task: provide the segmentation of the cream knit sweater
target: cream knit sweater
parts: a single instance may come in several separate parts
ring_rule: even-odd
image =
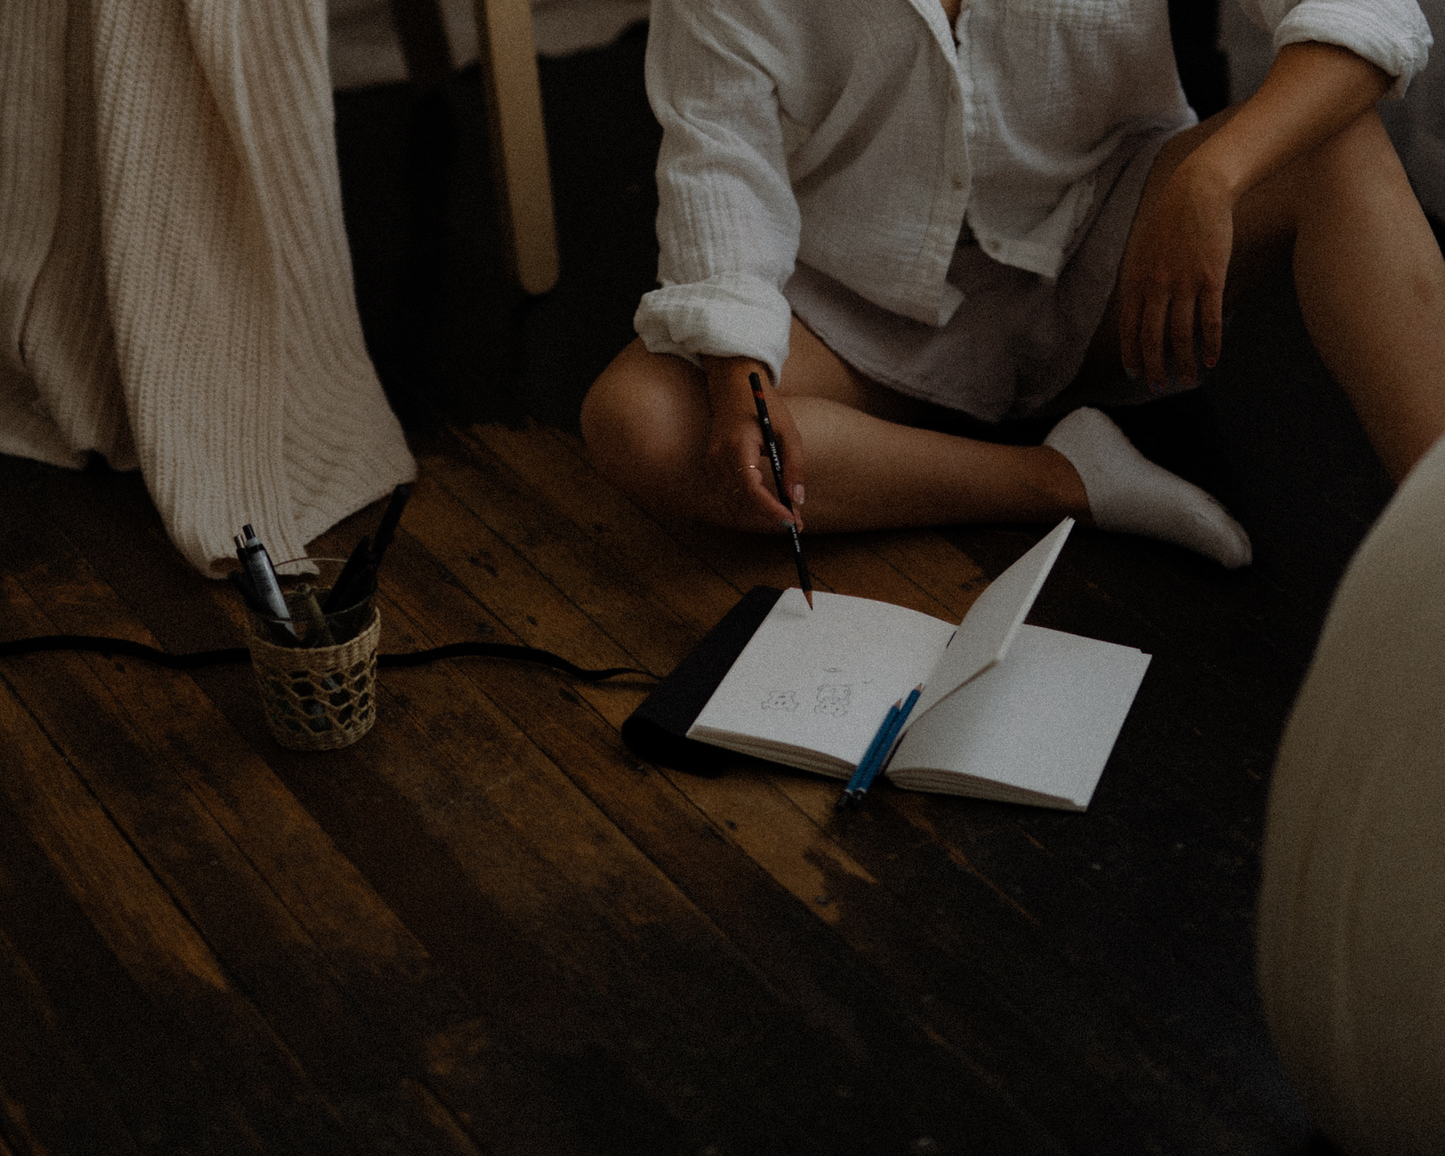
[[[415,465],[366,355],[356,310],[341,212],[328,70],[325,0],[7,0],[0,8],[0,451],[76,468],[95,450],[118,469],[139,468],[176,546],[202,571],[233,555],[232,535],[251,522],[277,560],[304,555],[307,541],[415,473]]]

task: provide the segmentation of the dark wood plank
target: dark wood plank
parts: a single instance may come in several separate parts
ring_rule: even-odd
[[[624,575],[613,558],[574,523],[557,516],[526,482],[480,447],[474,445],[464,459],[457,453],[423,453],[421,460],[428,477],[444,487],[479,522],[502,539],[544,577],[566,592],[566,597],[647,669],[668,670],[696,643],[698,621],[685,621],[666,607],[648,601]]]
[[[794,808],[784,801],[760,811],[757,791],[738,790],[726,781],[686,784],[681,788],[717,822],[751,839],[750,852],[802,900],[820,906],[834,919],[841,918],[842,907],[835,906],[839,880],[846,884],[875,883],[866,870],[845,854],[813,824],[823,822],[836,789],[779,777],[776,781],[782,795],[805,794],[813,806],[814,820],[804,814],[808,806]],[[1065,1014],[1069,1002],[1097,975],[1074,981],[1077,989],[1066,997],[1051,993],[1048,1016],[1040,1012],[1040,1019],[1051,1019],[1053,1037],[1048,1046],[1068,1052],[1068,1040],[1085,1037],[1082,1025]],[[855,584],[865,585],[872,594],[898,594],[897,572],[877,561],[869,562],[866,550],[848,557]],[[928,960],[910,959],[898,966],[895,980],[929,974]],[[1196,1127],[1205,1145],[1219,1140],[1203,1116]],[[974,867],[973,874],[997,896],[1005,892]],[[1160,1103],[1154,1107],[1163,1120],[1178,1109],[1177,1103]],[[1120,1117],[1138,1116],[1140,1105],[1136,1103],[1119,1110]],[[989,976],[992,987],[1008,987],[1009,976]],[[887,927],[868,942],[890,939],[893,928]],[[1092,1091],[1076,1105],[1081,1109],[1094,1098]],[[1026,988],[1019,993],[1021,1002],[1034,995]],[[921,926],[928,925],[927,912],[919,912]],[[1215,1127],[1230,1133],[1230,1125],[1216,1122]],[[1117,1050],[1128,1051],[1128,1045],[1115,1040]],[[580,524],[586,517],[574,511],[572,516]],[[1028,916],[1028,912],[1015,901],[1011,905]],[[1100,1025],[1091,1023],[1088,1027],[1097,1035]],[[1226,1103],[1223,1111],[1230,1112],[1233,1106]]]
[[[683,620],[707,630],[735,604],[740,592],[611,486],[603,482],[585,460],[576,437],[533,423],[519,429],[491,423],[469,426],[462,436],[470,454],[482,447],[509,468],[534,493],[565,514],[616,563],[622,563],[621,572],[633,576]]]
[[[474,1145],[451,1149],[427,1122],[392,1063],[392,1051],[344,1001],[311,937],[279,900],[271,881],[264,878],[207,807],[222,802],[212,791],[204,800],[185,780],[207,780],[212,766],[224,767],[240,780],[237,737],[184,676],[135,664],[47,656],[16,664],[9,674],[17,693],[175,904],[198,937],[185,951],[212,959],[205,977],[228,994],[236,981],[244,993],[244,1015],[263,1014],[285,1053],[301,1066],[341,1123],[358,1149],[370,1149],[388,1136],[417,1150],[475,1152]],[[362,956],[392,955],[399,927],[354,878],[324,879],[306,853],[310,826],[293,809],[264,850],[273,865],[286,854],[301,878],[281,880],[279,890],[293,894],[311,891],[310,914],[320,907],[316,884],[327,884],[333,924],[350,928],[348,949]],[[14,590],[6,590],[6,620],[31,632],[128,633],[101,589],[83,570],[63,578],[51,571],[27,577],[42,589],[56,622]],[[85,694],[94,709],[82,716],[63,706],[66,683]],[[153,944],[129,944],[122,957],[150,958]],[[119,895],[106,891],[92,897],[95,907],[114,907]],[[146,979],[159,991],[169,984],[165,976]],[[254,831],[247,841],[253,851],[264,840]],[[195,999],[178,991],[176,1003]]]
[[[840,1151],[870,1151],[858,1136],[874,1137],[889,1121],[889,1113],[858,1062],[884,1048],[896,1055],[904,1042],[921,1049],[903,1069],[919,1079],[919,1057],[932,1053],[903,1009],[874,1005],[877,979],[867,968],[845,967],[846,954],[805,906],[798,905],[738,853],[661,775],[650,774],[620,749],[614,731],[594,715],[551,674],[519,678],[499,664],[465,664],[464,671],[508,712],[531,723],[529,737],[550,755],[708,917],[767,977],[769,988],[780,989],[801,1008],[770,1008],[763,1017],[772,1049],[786,1049],[790,1021],[802,1011],[813,1025],[841,1038],[814,1040],[808,1050],[814,1070],[847,1058],[842,1084],[857,1101],[830,1107],[827,1096],[810,1098],[828,1112],[810,1125]],[[435,617],[450,610],[464,623],[474,612],[457,586],[427,578],[436,571],[399,539],[398,587]],[[977,1097],[974,1127],[983,1128],[983,1105],[997,1097],[978,1086],[978,1074],[933,1052],[930,1084],[972,1085]],[[716,976],[708,982],[722,994],[738,1031],[770,997],[732,993],[738,984]],[[1000,1106],[1006,1125],[999,1135],[1028,1135],[1032,1127]],[[852,1020],[864,1015],[878,1018],[865,1046]],[[772,1073],[775,1060],[762,1049],[747,1062]],[[818,940],[828,943],[826,965],[818,970],[807,961],[822,948]],[[715,1078],[711,1094],[721,1096],[736,1076]],[[804,931],[814,939],[807,955],[795,950]],[[889,1092],[898,1087],[891,1064],[889,1077],[876,1077]],[[794,1078],[785,1069],[775,1073],[780,1091]],[[669,946],[669,973],[681,960]],[[780,977],[773,968],[787,959],[789,973]],[[934,1132],[954,1134],[941,1119]],[[782,928],[773,912],[790,912]],[[836,978],[827,974],[838,967],[846,970]],[[748,1101],[758,1111],[757,1093]],[[859,1134],[864,1119],[874,1122]],[[771,965],[764,971],[757,955]]]
[[[318,878],[305,846],[311,821],[289,815],[287,847],[255,848],[266,836],[264,827],[249,832],[247,841],[277,870],[276,888],[286,894],[309,893],[299,912],[304,918],[321,912],[320,926],[307,928],[329,948],[328,971],[339,972],[362,989],[357,993],[383,1026],[402,1027],[406,1034],[383,1047],[375,1042],[356,1059],[345,1046],[332,1052],[341,1069],[319,1073],[329,1079],[326,1086],[351,1109],[351,1096],[368,1091],[387,1107],[382,1088],[359,1086],[370,1074],[364,1059],[385,1055],[409,1056],[419,1067],[400,1089],[392,1087],[392,1108],[414,1133],[397,1139],[409,1150],[450,1150],[417,1121],[419,1108],[432,1109],[423,1084],[431,1079],[443,1099],[476,1130],[487,1150],[524,1152],[587,1151],[588,1120],[569,1103],[570,1087],[551,1078],[526,1053],[509,1063],[509,1050],[483,1012],[474,1009],[465,989],[451,981],[427,981],[431,957],[392,916],[380,935],[392,944],[363,944],[357,930],[367,924],[353,902],[347,911],[345,880]],[[296,937],[237,918],[235,936],[224,926],[211,929],[239,971],[266,964],[275,980],[284,983],[316,973],[316,961],[306,959],[308,943],[287,943]],[[136,578],[135,562],[161,561],[139,548],[126,565],[115,570],[139,607],[152,609],[169,630],[175,631],[178,617],[203,616],[215,586],[198,579],[179,582],[162,603],[154,604],[148,582]],[[510,990],[494,981],[476,986],[487,996],[481,1007],[503,1007],[505,1020],[525,1022],[529,1015],[545,1021],[550,1016],[549,993],[530,987],[543,969],[535,958],[526,962],[502,959],[495,973],[515,977]],[[344,1030],[335,1000],[298,982],[301,1005],[263,988],[258,995],[274,997],[269,1006],[282,1033],[301,1036],[300,1044],[306,1044],[308,1033]],[[218,749],[222,771],[230,770],[226,807],[244,803],[257,809],[257,790],[237,790],[235,763],[245,763],[245,743],[200,702],[189,704],[202,721],[194,741],[207,746],[206,734],[221,735],[208,744]],[[241,733],[250,734],[275,761],[276,750],[265,737],[247,670],[239,680],[220,677],[220,701],[235,712]],[[368,780],[368,766],[350,761],[351,752],[335,752],[323,758],[336,776],[327,786],[355,799],[358,784]],[[393,854],[379,863],[363,857],[362,863],[384,877],[408,865],[426,847],[392,846],[390,840],[379,836],[373,844]],[[394,1128],[394,1121],[369,1123],[359,1109],[348,1122],[356,1127],[357,1145],[368,1147]],[[219,896],[212,913],[244,916],[244,893]],[[485,966],[487,953],[481,948],[498,940],[497,929],[483,923],[471,948]],[[310,784],[315,780],[316,758],[301,756],[293,766]],[[415,765],[417,748],[402,744],[398,758],[402,764]],[[395,832],[393,814],[384,808],[377,816],[383,828]],[[435,864],[437,877],[444,877],[456,868],[448,862]],[[253,938],[263,958],[249,959],[249,939]],[[299,1053],[321,1062],[307,1047],[298,1046]],[[178,605],[190,602],[190,614],[177,614]],[[149,672],[157,679],[176,679],[166,672]],[[194,744],[185,752],[188,760],[198,759]],[[331,847],[331,839],[317,828],[321,843]],[[407,811],[406,800],[396,799],[395,810]],[[456,889],[461,902],[471,897],[465,888]],[[444,1134],[459,1132],[454,1123],[439,1130]],[[416,1100],[418,1108],[407,1110],[406,1099]],[[137,678],[136,669],[117,673]],[[289,953],[292,957],[284,967],[277,964]],[[300,875],[296,880],[283,878],[289,871]],[[339,873],[357,875],[348,865]],[[386,911],[378,901],[369,905]],[[320,1028],[308,1021],[320,1018]],[[328,1024],[327,1011],[336,1013]],[[273,805],[267,818],[276,817]],[[204,908],[206,896],[197,897]]]
[[[787,807],[773,807],[766,821],[759,824],[755,812],[757,798],[748,798],[744,803],[750,809],[747,822],[740,821],[736,813],[723,821],[735,825],[735,829],[762,829],[756,837],[758,849],[754,853],[781,877],[790,879],[800,897],[810,890],[826,897],[827,889],[819,886],[815,873],[784,865],[798,848],[811,848],[806,860],[811,865],[832,860],[850,880],[868,879],[867,871],[832,847],[829,852],[819,853],[816,832],[811,839],[795,817],[787,830]],[[1266,1099],[1280,1094],[1280,1084],[1253,1006],[1249,1007],[1243,1017],[1226,1002],[1224,1008],[1246,1035],[1254,1038],[1253,1050],[1231,1057],[1238,1071],[1250,1073],[1241,1084],[1246,1085],[1252,1080],[1263,1079]],[[868,593],[900,601],[897,584],[887,570],[867,562],[869,538],[900,541],[909,536],[884,536],[862,536],[862,548],[851,553],[854,584],[863,586]],[[800,804],[799,810],[811,811],[819,826],[828,822],[835,788],[821,787],[808,780],[795,777],[776,776],[774,780],[781,791]],[[1133,954],[1151,942],[1156,921],[1150,918],[1140,921],[1128,917],[1122,921]],[[980,586],[981,571],[970,565],[968,577],[957,585],[958,596],[950,609],[962,611]],[[974,864],[969,863],[969,870],[980,881],[1028,917],[1037,920],[1007,889],[991,879]],[[1043,843],[1018,840],[1014,855],[1029,858],[1029,851],[1044,852]],[[739,804],[740,799],[716,797],[703,807],[717,818],[719,807]],[[1078,904],[1078,896],[1070,896],[1054,906],[1055,910],[1095,910],[1092,906]],[[1115,961],[1106,956],[1100,963],[1098,974],[1089,978],[1090,984],[1110,975]],[[690,788],[695,799],[699,792],[711,792],[716,796],[728,795],[727,790],[716,783]],[[948,549],[933,548],[932,556],[944,564],[934,574],[946,574],[948,570]],[[1158,956],[1146,948],[1142,954],[1153,959],[1152,965],[1155,969],[1179,963]],[[958,844],[944,845],[952,858],[970,862],[960,852]],[[1206,982],[1203,986],[1204,993],[1215,997],[1205,1002],[1217,1010],[1219,999]],[[927,825],[917,821],[925,805],[916,803],[911,805],[916,827]],[[945,809],[970,808],[969,804],[947,801],[942,804]],[[1200,1010],[1197,1022],[1206,1023],[1211,1013]],[[1130,969],[1129,982],[1139,979],[1139,967]],[[572,516],[580,523],[586,516],[572,509]],[[1115,981],[1107,981],[1122,991],[1126,985]],[[937,540],[926,536],[912,536],[913,540]],[[585,490],[577,488],[573,494],[584,494]],[[948,584],[942,582],[940,589],[947,591]],[[1091,859],[1087,869],[1092,870],[1095,861]],[[1007,815],[1016,809],[1002,808]],[[920,607],[937,611],[936,607]],[[1245,1100],[1250,1099],[1246,1087]],[[919,914],[926,921],[925,912]]]
[[[12,1151],[3,1138],[10,1134],[29,1151],[136,1153],[138,1149],[104,1083],[93,1073],[82,1046],[62,1028],[61,1019],[37,976],[6,933],[0,929],[0,1025],[4,1025],[5,1045],[0,1048],[0,1154]],[[12,895],[14,886],[0,876],[0,895]]]
[[[246,856],[268,874],[264,885],[287,901],[294,916],[304,922],[310,942],[236,918],[235,930],[225,925],[238,896],[204,894],[215,880],[201,880],[196,902],[218,916],[217,939],[237,954],[236,967],[264,966],[273,979],[300,989],[272,1008],[283,1031],[325,1033],[326,1029],[290,1023],[341,1010],[325,992],[306,991],[306,982],[327,983],[311,953],[320,948],[330,977],[339,977],[360,1005],[396,1038],[364,1048],[321,1049],[344,1067],[337,1077],[362,1082],[381,1057],[411,1056],[416,1065],[432,1062],[425,1052],[435,1046],[446,1057],[458,1032],[475,1046],[486,1038],[466,1000],[454,988],[432,976],[426,952],[376,897],[275,778],[205,701],[174,675],[134,667],[116,672],[116,691],[124,697],[135,680],[159,695],[153,714],[166,733],[162,746],[183,751],[183,759],[161,772],[189,782],[235,836]],[[501,1048],[479,1063],[465,1050],[438,1062],[438,1082],[483,1135],[504,1123],[520,1134],[516,1151],[550,1150],[526,1136],[526,1123],[545,1119],[546,1099],[535,1094],[529,1080],[510,1080]],[[424,1133],[415,1117],[432,1112],[422,1082],[429,1073],[421,1066],[381,1095],[376,1088],[339,1089],[350,1096],[364,1091],[385,1108],[389,1095],[396,1115]],[[181,572],[178,586],[156,610],[171,631],[189,615],[177,613],[177,591],[191,590],[207,605],[213,585]],[[130,582],[130,593],[143,605],[152,593],[140,576],[148,563],[163,564],[142,551],[117,571]],[[250,729],[261,725],[247,671],[238,685],[228,684],[226,698],[246,704],[241,724]],[[105,598],[77,599],[93,614]],[[135,633],[135,627],[112,623],[111,633]],[[364,1135],[370,1128],[361,1112],[355,1122]],[[262,959],[248,958],[252,936]],[[279,968],[277,950],[293,957]],[[347,1030],[344,1021],[328,1025],[333,1032]],[[195,854],[189,858],[205,864],[210,854]],[[415,1150],[418,1137],[409,1136],[406,1144]],[[105,627],[92,618],[87,628]],[[176,706],[190,708],[177,717]]]
[[[615,1037],[621,1033],[625,1022],[630,1036],[646,1038],[650,1031],[657,1036],[660,1059],[671,1080],[684,1079],[691,1069],[695,1075],[691,1087],[711,1086],[726,1105],[726,1099],[718,1089],[741,1085],[736,1097],[750,1106],[750,1114],[716,1107],[707,1110],[721,1117],[716,1125],[736,1135],[742,1128],[751,1138],[750,1145],[755,1147],[761,1136],[770,1137],[768,1143],[785,1148],[804,1134],[794,1124],[764,1111],[757,1084],[758,1074],[738,1056],[726,1051],[720,1056],[686,1054],[695,1052],[700,1045],[696,1030],[710,1019],[716,1027],[708,1038],[727,1038],[738,1033],[738,1008],[746,1009],[748,1019],[755,1021],[758,1034],[777,1032],[779,1024],[786,1021],[786,1014],[770,1008],[754,994],[736,995],[737,981],[716,977],[698,986],[700,991],[719,994],[707,996],[712,1009],[707,1019],[702,1019],[688,1003],[680,1010],[677,1006],[680,996],[695,999],[687,993],[673,993],[669,999],[660,1002],[653,1016],[662,1020],[650,1028],[630,1002],[619,1006],[608,1006],[592,1014],[593,1019],[604,1012],[610,1023],[609,1035]],[[509,959],[503,956],[490,971],[484,986],[494,991],[499,987],[494,974],[525,977],[523,989],[508,991],[504,988],[500,995],[515,997],[506,1002],[513,1008],[527,1000],[535,1009],[531,1014],[540,1019],[545,1012],[535,1004],[539,998],[545,1000],[552,1014],[556,1015],[559,992],[546,983],[538,984],[538,977],[546,975],[549,969],[542,961]],[[492,865],[499,868],[511,864],[508,878],[516,878],[516,860],[527,858],[514,850],[511,855],[501,854],[510,845],[501,837],[504,833],[493,827],[469,841],[476,847],[502,847],[492,853],[502,858],[493,860]],[[577,913],[560,912],[558,918],[548,918],[547,913],[529,909],[517,912],[517,918],[525,918],[529,924],[556,925],[560,932],[584,923]],[[647,1113],[638,1111],[636,1089],[626,1101],[633,1110],[626,1135],[635,1137],[639,1126],[647,1119]],[[398,763],[415,767],[417,744],[411,741],[399,744],[406,749],[398,752]],[[396,813],[409,810],[404,806],[370,808],[389,826],[394,826]],[[478,899],[474,882],[470,889],[458,886],[457,891],[469,904]],[[828,1105],[826,1097],[799,1093],[797,1098],[806,1103]],[[585,1027],[588,1008],[578,1006],[576,1015],[568,1018]],[[672,1055],[662,1047],[669,1040],[685,1040],[685,1055],[677,1056],[678,1043],[670,1044]],[[621,1065],[615,1055],[602,1067],[611,1074]],[[657,980],[658,984],[674,983],[670,963],[664,976]],[[383,748],[381,753],[371,755],[378,767],[386,762],[386,754]],[[616,1085],[607,1088],[611,1102],[619,1102]],[[674,959],[678,947],[669,940],[667,958]],[[545,807],[544,812],[550,822],[555,822],[554,807]],[[597,1102],[588,1097],[589,1115],[596,1115]],[[602,942],[594,933],[587,941],[595,948]],[[806,1073],[809,1069],[792,1063],[788,1069]],[[812,1130],[822,1127],[826,1121],[819,1119],[811,1125]],[[602,1034],[591,1042],[594,1049],[601,1046]],[[497,939],[496,927],[489,929],[489,940]],[[565,977],[558,977],[558,988],[565,990]],[[593,1087],[599,1082],[594,1075],[587,1083]],[[709,948],[704,954],[709,957],[715,954],[715,949]],[[415,857],[416,847],[409,845],[408,850]],[[535,878],[536,872],[528,869],[528,877]],[[662,1078],[662,1072],[655,1070],[654,1078]],[[836,1113],[829,1113],[827,1119],[836,1119]],[[699,1073],[696,1069],[700,1062],[705,1065]],[[549,1025],[549,1031],[556,1032],[556,1025]],[[427,898],[435,903],[434,893]],[[476,954],[476,944],[469,949]],[[682,1030],[685,1023],[691,1031]],[[814,1049],[801,1049],[809,1054]],[[363,801],[375,802],[374,797]]]
[[[230,977],[296,967],[317,992],[322,1026],[286,1026],[290,1003],[257,978],[245,990],[319,1102],[338,1104],[373,1071],[430,1151],[471,1140],[484,1150],[527,1152],[692,1150],[873,1152],[934,1143],[940,1150],[1277,1151],[1302,1127],[1236,973],[1240,936],[1191,957],[1208,932],[1207,894],[1233,853],[1247,873],[1252,851],[1234,820],[1204,821],[1183,853],[1162,840],[1232,790],[1201,766],[1151,784],[1151,742],[1187,752],[1188,708],[1125,736],[1118,794],[1085,819],[879,790],[863,814],[835,817],[836,784],[743,762],[715,781],[643,767],[622,750],[615,729],[647,690],[642,682],[588,688],[515,663],[467,661],[384,675],[381,723],[358,747],[321,756],[284,753],[266,737],[245,668],[173,676],[107,660],[48,657],[122,745],[158,765],[149,777],[109,766],[79,722],[45,719],[133,841]],[[733,544],[663,528],[596,481],[570,439],[550,431],[481,429],[427,443],[425,476],[382,576],[386,647],[408,648],[471,637],[549,645],[581,663],[671,665],[776,555],[774,542]],[[19,589],[45,620],[153,639],[176,650],[234,642],[237,612],[229,590],[191,576],[147,519],[143,492],[123,487],[78,502],[95,480],[80,478],[26,541]],[[872,535],[815,548],[831,584],[956,618],[1030,536],[1004,529],[974,541],[942,534]],[[1156,629],[1078,574],[1082,591],[1056,608],[1130,641]],[[318,1045],[341,1032],[398,1058],[327,1067]],[[316,549],[341,553],[375,521],[374,509],[337,528]],[[180,820],[170,848],[140,817],[160,799]],[[201,896],[201,851],[226,865],[227,888]],[[74,1027],[76,1046],[108,1089],[115,1078]],[[1173,887],[1199,926],[1171,926]],[[338,1127],[374,1136],[387,1134],[336,1111]],[[1159,881],[1131,877],[1141,862]]]
[[[12,940],[32,970],[44,975],[48,1002],[118,1090],[115,1100],[140,1148],[162,1145],[178,1151],[345,1151],[340,1132],[325,1105],[225,975],[224,970],[34,720],[8,694],[0,698],[0,720],[7,751],[0,818],[6,867],[0,879],[15,889],[5,897]]]

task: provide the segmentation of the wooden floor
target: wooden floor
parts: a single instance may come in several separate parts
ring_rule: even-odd
[[[98,655],[52,654],[0,660],[0,1153],[862,1153],[1248,1153],[1297,1151],[1308,1128],[1272,1057],[1253,992],[1250,928],[1268,761],[1311,640],[1270,629],[1268,572],[1232,574],[1170,547],[1081,531],[1068,546],[1031,620],[1142,647],[1156,659],[1089,813],[1079,816],[876,788],[861,812],[834,814],[837,783],[741,760],[716,779],[642,766],[620,744],[617,727],[648,691],[645,679],[588,687],[545,669],[465,659],[383,674],[377,726],[355,747],[323,755],[285,752],[266,735],[248,667],[213,667],[189,675]],[[536,424],[446,430],[414,438],[423,472],[381,582],[384,652],[470,639],[529,642],[587,664],[669,670],[754,583],[789,584],[789,556],[778,542],[665,531],[594,476],[572,435]],[[0,639],[60,632],[117,635],[181,652],[238,643],[233,591],[192,573],[167,541],[136,475],[64,471],[0,457]],[[1009,528],[811,540],[809,558],[820,587],[886,599],[952,618],[1041,531]],[[313,552],[344,551],[375,523],[374,507],[334,530]]]

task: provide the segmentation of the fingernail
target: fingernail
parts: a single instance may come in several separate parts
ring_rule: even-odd
[[[792,500],[795,506],[801,507],[805,501],[804,484],[798,483],[792,487]]]
[[[1209,356],[1204,357],[1204,364],[1207,368],[1212,369],[1216,367],[1218,359],[1217,357]]]
[[[792,529],[794,527],[794,523],[793,519],[783,518],[779,520],[780,525],[786,528]]]
[[[1135,381],[1138,379],[1139,375],[1138,371],[1125,365],[1124,371],[1128,380]]]
[[[1164,382],[1160,381],[1150,381],[1149,386],[1150,391],[1156,396],[1162,394],[1166,387]]]

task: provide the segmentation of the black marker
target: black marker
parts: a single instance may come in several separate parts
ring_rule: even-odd
[[[377,529],[374,541],[364,537],[356,546],[326,599],[323,610],[328,613],[345,610],[371,596],[375,593],[378,568],[398,526],[401,515],[410,496],[410,486],[404,483],[396,486]]]

